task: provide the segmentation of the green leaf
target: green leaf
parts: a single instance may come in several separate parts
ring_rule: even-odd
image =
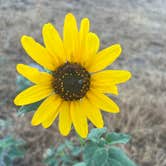
[[[84,162],[80,162],[73,165],[74,166],[86,166],[86,163]]]
[[[59,154],[60,153],[64,152],[65,148],[66,150],[66,145],[64,144],[60,144],[58,147],[56,152]]]
[[[108,153],[106,149],[104,148],[98,148],[94,153],[89,163],[87,164],[90,166],[102,166],[100,165],[105,166],[107,163],[108,157]]]
[[[109,159],[109,166],[122,166],[120,162],[114,159]]]
[[[122,166],[119,162],[113,159],[109,159],[109,157],[107,161],[104,161],[104,162],[102,166]]]
[[[16,147],[11,147],[11,149],[8,153],[8,154],[13,161],[15,158],[20,158],[24,157],[24,152],[19,149]]]
[[[82,151],[81,147],[74,147],[72,150],[72,155],[75,156],[79,156],[79,155],[81,152]]]
[[[66,164],[73,164],[74,162],[72,156],[68,154],[63,155],[65,156],[61,156],[61,161],[65,162],[63,163]]]
[[[50,147],[50,148],[46,150],[43,156],[44,158],[44,163],[48,165],[49,166],[58,166],[59,165],[59,161],[56,157],[56,155],[57,151],[52,147]]]
[[[100,147],[104,147],[106,144],[107,143],[104,138],[100,138],[98,142],[98,146]]]
[[[108,151],[109,153],[109,158],[111,159],[115,159],[113,160],[119,161],[119,163],[123,166],[136,166],[136,165],[133,161],[129,159],[127,155],[119,148],[117,147],[111,146]]]
[[[113,145],[114,144],[122,144],[120,143],[124,144],[128,143],[130,141],[131,137],[132,136],[123,133],[119,133],[114,132],[110,133],[107,133],[106,136],[106,140],[109,144]]]
[[[66,140],[65,143],[66,147],[71,150],[74,148],[73,143],[70,141]]]
[[[11,136],[7,136],[2,139],[0,139],[0,147],[2,144],[2,148],[4,144],[6,148],[6,146],[14,145],[15,145],[15,146],[24,144],[24,141],[22,140],[16,140],[12,137]]]
[[[21,146],[25,144],[26,143],[22,140],[16,140],[12,137],[10,136],[6,136],[8,137],[5,137],[1,139],[0,140],[0,165],[1,163],[1,162],[6,164],[4,165],[7,166],[11,166],[14,159],[18,158],[22,158],[24,156],[25,150]]]
[[[17,92],[19,92],[27,88],[31,85],[32,85],[32,83],[24,77],[20,75],[18,75],[16,79],[17,88]]]
[[[5,148],[11,145],[12,145],[12,141],[10,140],[13,138],[9,137],[6,137],[0,140],[0,147]]]
[[[27,105],[20,107],[20,108],[17,113],[18,116],[25,114],[25,113],[37,110],[37,109],[42,102],[43,101],[38,101],[40,102],[37,102],[33,104]]]
[[[5,164],[5,166],[11,166],[12,165],[12,161],[10,157],[11,156],[8,156],[6,155],[3,160],[3,161]]]
[[[87,165],[88,166],[109,166],[108,163],[108,158],[109,160],[107,149],[103,147],[98,146],[96,143],[92,142],[88,142],[85,146],[83,153],[83,160]]]
[[[53,157],[49,157],[44,160],[44,163],[48,165],[49,166],[58,166],[58,161],[52,156]]]
[[[98,147],[97,144],[96,144],[92,142],[87,142],[83,151],[83,159],[85,162],[89,162],[87,161],[91,160],[91,158],[96,150],[97,150]]]
[[[87,138],[89,140],[93,141],[94,142],[98,142],[100,137],[104,134],[105,134],[107,130],[104,126],[104,128],[97,129],[99,128],[92,129]]]

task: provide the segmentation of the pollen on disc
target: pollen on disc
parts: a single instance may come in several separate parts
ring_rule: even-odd
[[[80,65],[76,63],[71,63],[67,62],[61,66],[53,73],[54,79],[52,83],[55,93],[59,94],[64,100],[69,101],[78,100],[84,97],[89,89],[90,85],[90,75],[86,70],[85,68],[84,68]]]

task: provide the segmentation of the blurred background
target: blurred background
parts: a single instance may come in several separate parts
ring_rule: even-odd
[[[16,63],[24,63],[28,64],[32,62],[30,58],[25,53],[20,43],[20,37],[25,34],[32,36],[37,40],[42,43],[41,29],[43,24],[49,22],[54,24],[61,33],[62,31],[64,17],[66,13],[71,12],[75,15],[78,21],[84,17],[88,17],[91,21],[91,30],[99,35],[101,42],[101,49],[115,43],[120,43],[123,48],[123,52],[121,56],[110,68],[115,69],[126,69],[132,72],[133,76],[131,80],[125,84],[119,86],[119,96],[113,97],[120,106],[122,113],[115,115],[104,113],[105,124],[110,131],[118,130],[132,135],[132,141],[126,148],[131,157],[140,165],[145,166],[166,166],[166,71],[166,1],[162,0],[69,0],[0,0],[0,120],[6,120],[10,122],[8,126],[4,128],[0,122],[0,138],[10,134],[23,139],[27,142],[27,152],[24,158],[19,161],[17,165],[30,166],[43,166],[42,161],[42,157],[44,150],[52,145],[57,146],[57,144],[65,139],[59,134],[56,121],[52,127],[48,129],[44,129],[41,127],[31,127],[30,122],[33,112],[29,113],[24,116],[19,117],[16,115],[18,108],[13,105],[13,99],[16,94],[16,78],[17,74],[15,69]],[[72,139],[75,135],[74,131],[67,138]]]

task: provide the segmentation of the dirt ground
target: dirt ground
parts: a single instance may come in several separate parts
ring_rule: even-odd
[[[0,0],[0,119],[10,119],[14,124],[6,130],[3,131],[3,135],[9,133],[13,133],[16,137],[20,137],[26,140],[28,149],[26,156],[20,163],[21,166],[43,166],[41,159],[44,149],[53,144],[57,145],[58,142],[64,139],[57,131],[57,123],[52,127],[46,130],[39,127],[31,127],[30,122],[32,112],[22,117],[16,117],[17,108],[13,105],[13,99],[16,94],[16,76],[15,65],[18,63],[31,63],[30,59],[23,50],[20,44],[20,37],[24,34],[32,36],[42,43],[41,28],[44,23],[51,22],[61,31],[62,29],[64,17],[67,12],[73,12],[79,21],[83,17],[89,17],[91,21],[91,30],[97,33],[101,40],[101,49],[115,43],[120,43],[124,49],[121,57],[110,67],[116,69],[126,69],[131,71],[133,75],[132,79],[128,83],[119,86],[120,95],[115,99],[120,106],[122,112],[118,115],[105,114],[105,124],[111,131],[118,127],[123,132],[130,133],[133,138],[130,144],[126,148],[132,157],[139,165],[146,166],[166,166],[166,72],[166,1],[162,0],[70,0],[7,0]],[[74,132],[67,138],[70,138],[75,135]]]

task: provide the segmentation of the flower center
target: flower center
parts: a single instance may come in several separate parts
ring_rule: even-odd
[[[64,100],[69,101],[78,100],[85,96],[86,92],[89,90],[90,84],[90,75],[86,70],[85,68],[84,68],[80,65],[76,63],[71,63],[67,62],[58,68],[53,74],[54,77],[53,86],[55,93],[59,94]]]

